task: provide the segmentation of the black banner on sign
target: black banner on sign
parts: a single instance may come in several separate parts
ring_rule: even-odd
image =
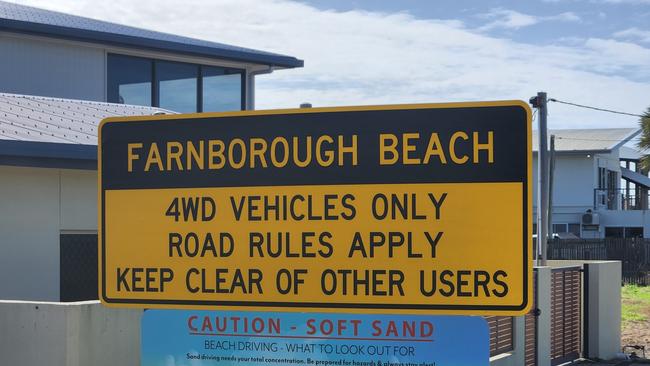
[[[379,110],[232,116],[217,118],[177,118],[153,121],[110,122],[103,124],[101,133],[103,189],[170,188],[336,184],[429,183],[478,182],[524,182],[527,174],[526,157],[526,110],[520,106],[489,106],[491,107],[396,110]]]

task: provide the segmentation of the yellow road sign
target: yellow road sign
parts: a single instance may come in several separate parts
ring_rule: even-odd
[[[406,105],[237,112],[230,113],[111,118],[102,121],[99,140],[100,200],[100,297],[106,305],[135,307],[277,309],[379,312],[518,315],[529,310],[531,291],[531,114],[527,104],[517,101]]]

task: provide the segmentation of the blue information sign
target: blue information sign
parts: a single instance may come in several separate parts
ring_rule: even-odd
[[[363,314],[249,312],[158,310],[149,310],[144,313],[142,324],[142,366],[218,365],[225,366],[263,365],[366,366],[484,366],[489,365],[489,334],[487,324],[483,317]]]

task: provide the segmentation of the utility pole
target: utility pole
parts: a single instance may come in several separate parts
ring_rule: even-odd
[[[547,94],[544,92],[538,92],[537,96],[531,98],[530,103],[538,110],[539,118],[538,135],[539,139],[538,150],[537,201],[537,266],[546,266],[548,231],[548,192],[549,175],[548,152],[547,127]]]
[[[549,173],[549,183],[548,187],[549,191],[548,198],[548,234],[551,240],[553,237],[554,232],[553,227],[553,219],[552,221],[553,213],[553,197],[554,181],[555,159],[555,134],[550,136]]]

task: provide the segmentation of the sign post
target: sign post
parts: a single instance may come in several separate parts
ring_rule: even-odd
[[[100,298],[105,305],[158,308],[192,308],[242,310],[308,311],[523,315],[529,310],[531,291],[531,115],[529,107],[521,101],[406,105],[235,112],[231,113],[112,118],[102,121],[99,140],[100,252]]]

